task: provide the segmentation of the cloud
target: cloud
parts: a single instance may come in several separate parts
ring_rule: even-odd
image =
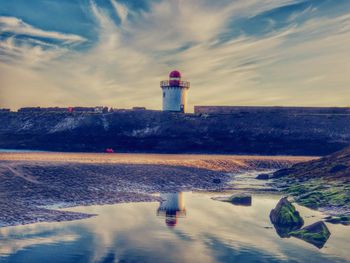
[[[126,22],[129,11],[125,5],[121,4],[115,0],[111,0],[111,4],[112,4],[115,10],[115,11],[120,19],[122,24],[123,23]]]
[[[270,10],[274,10],[301,1],[275,1],[271,0],[255,1],[238,1],[176,0],[151,2],[146,10],[130,10],[127,4],[111,0],[113,11],[120,18],[120,23],[116,22],[102,6],[90,0],[90,13],[95,22],[95,27],[90,29],[97,32],[97,41],[92,47],[83,50],[46,42],[42,43],[30,41],[22,42],[16,38],[8,38],[0,41],[0,73],[3,84],[0,105],[8,106],[39,105],[45,106],[54,105],[62,106],[75,105],[104,105],[123,108],[129,108],[136,105],[159,109],[161,108],[159,81],[166,77],[169,71],[176,68],[182,71],[184,76],[192,82],[189,97],[190,106],[208,104],[215,105],[347,105],[350,95],[345,89],[350,81],[349,76],[342,73],[349,69],[349,63],[345,58],[349,52],[350,30],[350,15],[344,14],[333,17],[317,16],[317,9],[311,7],[286,15],[287,25],[260,35],[247,35],[243,32],[223,39],[222,35],[230,35],[236,24],[241,18],[251,19]],[[23,66],[19,68],[12,68],[8,61],[9,57]],[[310,16],[304,22],[296,21],[297,16],[305,16],[306,12]],[[38,100],[37,92],[44,92],[46,100]],[[26,98],[18,99],[15,94],[34,94]],[[278,22],[272,18],[267,17],[270,26]],[[38,30],[44,35],[51,32]],[[335,93],[331,88],[336,87],[339,92]],[[322,92],[330,95],[322,97]],[[34,28],[29,25],[24,28]]]
[[[38,40],[34,39],[28,40],[19,40],[14,37],[10,37],[0,41],[0,59],[10,63],[13,63],[22,67],[39,65],[44,66],[45,62],[49,62],[56,58],[60,57],[67,51],[63,48],[59,48],[55,45]]]
[[[47,38],[59,40],[63,41],[67,43],[73,43],[86,41],[86,39],[80,36],[71,34],[66,34],[58,32],[50,31],[45,31],[34,27],[30,25],[15,17],[10,17],[0,16],[0,34],[5,32],[12,33],[18,35],[24,35],[34,37]]]

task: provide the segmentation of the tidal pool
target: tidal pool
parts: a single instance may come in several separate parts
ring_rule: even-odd
[[[160,195],[165,201],[148,203],[132,203],[100,206],[80,207],[65,210],[95,214],[99,216],[79,221],[52,223],[43,223],[14,227],[0,228],[0,262],[24,262],[28,263],[49,262],[156,262],[267,262],[350,262],[350,226],[327,224],[331,235],[324,247],[320,249],[302,240],[294,238],[280,238],[270,222],[269,217],[270,210],[274,208],[280,197],[276,195],[253,195],[252,206],[236,206],[229,203],[212,200],[213,196],[220,196],[220,193],[170,193]],[[321,213],[302,207],[296,206],[305,220],[305,226],[325,217]]]

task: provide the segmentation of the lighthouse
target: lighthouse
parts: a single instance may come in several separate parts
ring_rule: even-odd
[[[163,111],[181,112],[185,113],[187,109],[187,92],[190,87],[190,83],[186,81],[181,81],[181,74],[178,70],[173,70],[169,75],[169,80],[161,81],[160,85],[162,90],[163,104]]]

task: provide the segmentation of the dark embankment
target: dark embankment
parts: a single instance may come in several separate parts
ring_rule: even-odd
[[[333,209],[334,212],[341,213],[350,213],[350,148],[345,149],[320,159],[314,160],[307,162],[297,164],[290,168],[278,171],[273,175],[277,180],[278,184],[284,188],[289,193],[296,197],[296,200],[301,204],[313,208],[322,208]]]
[[[120,111],[112,113],[57,113],[43,112],[21,113],[14,112],[0,113],[0,148],[49,150],[54,151],[85,151],[100,152],[107,148],[113,148],[117,151],[124,152],[190,153],[221,153],[244,154],[279,155],[326,155],[350,145],[350,114],[312,113],[294,112],[273,110],[261,112],[247,110],[230,114],[191,114],[171,113],[156,111]]]

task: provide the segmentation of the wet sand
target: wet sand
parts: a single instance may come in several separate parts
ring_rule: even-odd
[[[178,154],[121,154],[117,153],[113,154],[97,153],[70,153],[48,152],[37,152],[25,153],[21,152],[5,153],[0,153],[0,161],[30,162],[49,163],[80,163],[115,164],[148,164],[182,166],[207,169],[218,171],[234,172],[243,169],[249,168],[249,166],[266,165],[281,166],[308,161],[312,159],[316,159],[319,157],[301,156],[260,156],[238,155],[212,155]]]
[[[57,208],[96,204],[100,205],[124,202],[141,202],[158,200],[152,193],[165,192],[205,190],[223,191],[235,174],[247,171],[285,168],[297,162],[310,160],[310,157],[262,156],[193,155],[125,154],[56,153],[0,153],[0,227],[46,221],[46,222],[72,220],[94,216],[80,213],[66,212],[62,210],[51,210]],[[219,179],[220,183],[214,183],[213,179]]]

